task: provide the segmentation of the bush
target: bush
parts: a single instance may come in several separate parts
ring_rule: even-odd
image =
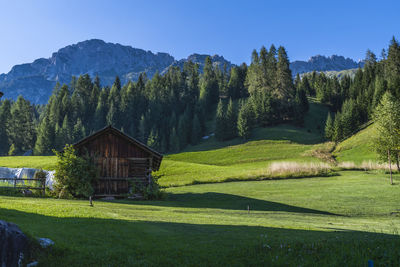
[[[143,199],[148,200],[157,200],[162,199],[165,197],[165,193],[160,187],[158,183],[159,176],[153,176],[149,185],[145,186],[143,186],[133,183],[131,185],[131,193],[132,195],[139,194],[143,196]]]
[[[85,197],[86,198],[93,195],[94,192],[93,185],[96,181],[98,177],[98,170],[88,156],[82,157],[78,156],[72,145],[66,145],[63,152],[54,151],[57,157],[57,161],[54,178],[56,182],[54,188],[59,198]]]

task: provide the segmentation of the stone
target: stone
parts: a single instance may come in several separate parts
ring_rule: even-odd
[[[0,266],[19,266],[22,261],[28,250],[28,239],[25,234],[21,231],[17,225],[0,220]]]
[[[40,244],[42,248],[47,248],[54,245],[54,241],[50,240],[52,239],[46,238],[38,238],[39,244]]]

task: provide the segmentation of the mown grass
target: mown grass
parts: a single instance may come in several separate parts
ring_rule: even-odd
[[[0,155],[0,167],[17,168],[24,168],[22,167],[29,168],[42,169],[49,170],[53,170],[55,169],[56,161],[56,157],[54,156],[13,156],[9,157],[5,156],[1,157]]]
[[[374,151],[373,146],[373,138],[376,133],[376,129],[373,124],[357,133],[351,137],[338,144],[334,150],[333,154],[336,158],[338,162],[353,162],[356,164],[360,164],[364,161],[377,161],[378,159],[377,155]]]
[[[171,188],[167,189],[168,199],[163,201],[133,201],[123,200],[108,202],[96,200],[91,208],[88,201],[28,198],[18,197],[0,197],[0,218],[16,223],[32,237],[46,237],[55,241],[56,245],[51,251],[36,253],[42,266],[73,266],[182,265],[186,266],[213,265],[257,265],[350,265],[363,266],[370,258],[378,265],[399,265],[399,238],[400,212],[398,205],[400,199],[399,190],[400,177],[395,175],[395,185],[391,186],[386,175],[361,172],[342,172],[341,176],[303,179],[208,184]]]

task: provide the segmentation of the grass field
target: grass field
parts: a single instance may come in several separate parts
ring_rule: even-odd
[[[304,265],[327,264],[366,265],[367,259],[372,259],[379,265],[398,265],[400,257],[399,244],[400,211],[398,204],[400,200],[400,176],[395,177],[396,186],[390,186],[386,176],[376,173],[342,172],[340,176],[324,178],[316,178],[195,185],[167,189],[169,199],[162,201],[130,201],[124,200],[109,202],[95,201],[94,207],[90,207],[88,201],[11,197],[0,196],[0,218],[16,223],[32,237],[47,237],[55,241],[56,247],[49,253],[37,253],[42,266],[85,266],[89,265],[110,266],[143,265],[272,265]]]
[[[49,170],[54,170],[56,162],[56,157],[54,156],[15,156],[7,157],[5,156],[1,157],[0,155],[0,167],[19,168],[25,167],[28,168],[42,169]]]
[[[375,171],[341,171],[336,176],[293,179],[283,179],[256,181],[240,181],[225,183],[211,183],[238,180],[253,180],[269,178],[286,178],[292,176],[271,174],[271,169],[286,166],[299,169],[303,166],[327,165],[333,143],[322,143],[322,131],[327,108],[312,102],[303,127],[296,127],[288,124],[255,129],[250,142],[235,139],[227,142],[219,142],[211,138],[178,154],[165,155],[159,172],[161,185],[166,187],[167,199],[158,201],[139,201],[117,200],[108,202],[96,200],[91,208],[87,200],[63,200],[47,198],[33,198],[9,196],[0,196],[0,218],[18,224],[30,237],[46,237],[55,241],[55,247],[49,250],[35,250],[33,257],[43,266],[160,266],[171,265],[194,266],[218,265],[229,266],[344,266],[365,266],[368,260],[374,260],[377,266],[400,266],[400,207],[400,173],[394,176],[395,185],[391,186],[386,173]],[[369,127],[347,140],[337,145],[333,153],[339,163],[349,161],[358,163],[375,158],[369,147],[373,127]],[[54,168],[55,157],[0,157],[0,166],[44,168],[50,170]]]
[[[349,138],[338,144],[333,154],[335,155],[338,162],[353,162],[359,164],[365,161],[378,161],[377,155],[373,149],[373,138],[376,133],[376,129],[373,124],[357,133],[353,136]]]

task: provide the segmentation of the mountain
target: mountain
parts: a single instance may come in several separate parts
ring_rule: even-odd
[[[181,68],[182,69],[185,62],[191,61],[198,64],[201,72],[203,69],[206,57],[210,55],[204,54],[196,54],[196,53],[191,55],[185,59],[182,59],[173,63],[172,66],[177,66]],[[218,67],[222,70],[224,67],[225,64],[228,71],[229,69],[235,65],[228,61],[223,57],[224,56],[214,55],[210,57],[214,67]]]
[[[16,99],[18,95],[22,95],[27,99],[34,103],[46,103],[56,83],[69,83],[72,76],[77,76],[88,73],[92,77],[99,76],[103,86],[112,84],[118,74],[123,84],[130,80],[136,80],[142,72],[146,73],[148,77],[152,77],[156,72],[163,73],[172,65],[183,67],[184,62],[190,60],[200,65],[204,64],[206,55],[193,54],[187,58],[178,61],[172,56],[167,53],[154,53],[153,52],[113,43],[107,43],[101,40],[96,39],[92,39],[62,48],[56,52],[49,58],[40,58],[31,63],[23,64],[14,66],[9,73],[0,75],[0,88],[4,93],[6,98]],[[212,59],[214,65],[223,66],[225,62],[230,67],[232,64],[216,54]]]
[[[292,75],[295,76],[299,74],[305,73],[313,71],[339,71],[361,67],[363,66],[363,62],[358,63],[350,58],[346,58],[342,56],[334,55],[328,57],[319,55],[311,57],[308,61],[297,61],[291,62],[290,67],[292,71]]]
[[[32,102],[38,104],[46,103],[56,83],[69,83],[72,76],[78,76],[84,74],[88,74],[93,78],[98,75],[103,86],[111,85],[118,74],[123,84],[130,80],[136,80],[143,71],[151,78],[157,71],[162,74],[166,72],[170,66],[177,66],[181,68],[185,62],[190,61],[199,64],[201,72],[205,59],[209,55],[201,54],[193,54],[185,59],[177,60],[167,53],[156,53],[114,43],[109,43],[96,39],[92,39],[61,48],[49,58],[40,58],[31,63],[16,65],[6,74],[0,74],[0,88],[4,93],[4,97],[14,99],[21,95]],[[294,76],[298,73],[304,73],[312,71],[338,71],[355,68],[359,68],[360,64],[351,59],[335,55],[328,57],[318,55],[311,58],[307,61],[295,61],[291,63],[290,67]],[[214,65],[222,69],[225,64],[228,70],[234,65],[222,56],[214,55],[210,57]]]

